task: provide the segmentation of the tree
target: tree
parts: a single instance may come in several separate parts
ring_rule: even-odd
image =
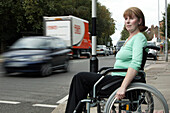
[[[6,0],[1,0],[0,3],[0,37],[1,45],[0,52],[2,52],[6,49],[4,47],[11,45],[14,41],[23,36],[36,35],[43,35],[43,16],[65,16],[72,15],[89,21],[89,29],[90,33],[92,31],[91,6],[91,0]],[[109,39],[110,35],[114,33],[115,31],[115,26],[114,19],[111,18],[111,14],[105,6],[102,6],[99,2],[97,5],[98,9],[97,18],[97,37],[98,42],[103,43],[105,43],[105,38],[107,35],[107,41],[111,40]]]
[[[129,36],[129,34],[127,30],[123,29],[121,33],[121,40],[126,40]],[[150,40],[150,38],[148,34],[146,33],[148,32],[142,32],[145,36],[148,41]]]
[[[0,2],[0,43],[1,41],[0,46],[1,44],[0,52],[3,52],[6,48],[7,46],[12,44],[17,38],[16,37],[20,35],[17,33],[18,25],[16,18],[19,18],[20,12],[16,12],[16,9],[20,9],[21,8],[17,1],[14,2],[13,0],[3,0],[1,1]]]
[[[168,4],[167,11],[167,31],[170,31],[170,4]],[[162,33],[163,31],[162,35],[165,36],[165,13],[163,13],[163,26],[161,28]],[[167,32],[167,37],[170,38],[170,32]]]
[[[127,30],[123,29],[121,33],[121,38],[119,39],[123,40],[126,40],[129,36],[129,34]]]
[[[113,18],[111,18],[111,14],[108,9],[104,6],[102,6],[99,2],[97,6],[98,10],[97,11],[97,38],[98,36],[97,41],[98,44],[102,44],[105,45],[109,39],[110,36],[115,33],[115,22]]]

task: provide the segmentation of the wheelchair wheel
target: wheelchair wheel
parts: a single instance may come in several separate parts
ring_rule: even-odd
[[[112,93],[110,97],[109,97],[105,107],[105,113],[110,113],[119,112],[119,113],[123,112],[134,113],[132,112],[143,113],[151,113],[158,112],[165,113],[169,113],[169,109],[166,101],[163,95],[155,88],[149,85],[142,83],[132,83],[127,89],[126,96],[124,99],[120,100],[116,100],[114,97],[117,91],[117,90]]]

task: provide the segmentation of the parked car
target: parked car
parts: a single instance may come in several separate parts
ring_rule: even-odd
[[[115,47],[115,57],[117,53],[121,48],[124,44],[125,42],[125,40],[120,40],[122,41],[118,41]]]
[[[147,58],[154,58],[154,60],[157,60],[157,51],[153,49],[149,49],[148,53]],[[156,46],[156,43],[154,42],[149,41],[148,40],[147,45]]]
[[[109,54],[112,55],[113,55],[114,49],[113,51],[113,47],[109,47],[108,50],[109,48]]]
[[[9,51],[6,52],[2,54],[3,60],[4,58],[2,65],[4,68],[6,74],[17,72],[26,73],[38,73],[42,76],[47,76],[51,74],[53,70],[60,69],[62,69],[67,72],[69,63],[69,58],[68,53],[72,51],[71,50],[67,48],[65,43],[62,39],[54,37],[37,36],[31,37],[29,37],[21,38],[14,43],[10,48]]]
[[[107,56],[105,55],[109,56],[109,49],[104,45],[97,45],[97,50],[96,48],[97,54],[98,55],[102,55]]]

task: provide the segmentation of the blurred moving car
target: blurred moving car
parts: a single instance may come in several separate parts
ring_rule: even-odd
[[[72,51],[71,50],[67,48],[65,43],[62,39],[54,37],[36,36],[31,36],[33,37],[28,37],[22,38],[18,40],[10,47],[9,51],[2,54],[3,60],[3,66],[6,74],[17,72],[27,73],[31,72],[32,73],[38,73],[42,76],[47,76],[51,74],[53,70],[60,69],[62,69],[67,72],[69,63],[69,58],[68,53]]]
[[[154,60],[157,60],[157,51],[153,49],[149,49],[148,53],[147,58],[154,58]],[[147,41],[147,45],[150,46],[156,46],[156,43],[155,42]]]
[[[105,55],[109,56],[109,49],[104,45],[97,45],[97,50],[96,48],[97,54],[98,55],[102,55],[107,56]]]
[[[125,41],[125,40],[120,40],[122,41],[118,41],[115,47],[115,53],[114,53],[116,57],[117,52],[121,49],[121,47],[124,45]]]

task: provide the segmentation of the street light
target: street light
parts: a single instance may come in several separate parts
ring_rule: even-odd
[[[167,0],[165,0],[165,59],[167,63],[168,61],[168,49],[167,36]]]
[[[97,2],[97,0],[92,0],[92,56],[90,60],[90,72],[97,72],[98,70],[98,60],[96,56],[97,56],[96,51],[96,41],[97,43],[96,39],[97,41],[96,37],[97,39],[96,34],[96,24],[97,12],[96,8]]]
[[[160,42],[160,28],[159,17],[160,19],[159,10],[159,0],[158,1],[158,37],[157,42]]]

